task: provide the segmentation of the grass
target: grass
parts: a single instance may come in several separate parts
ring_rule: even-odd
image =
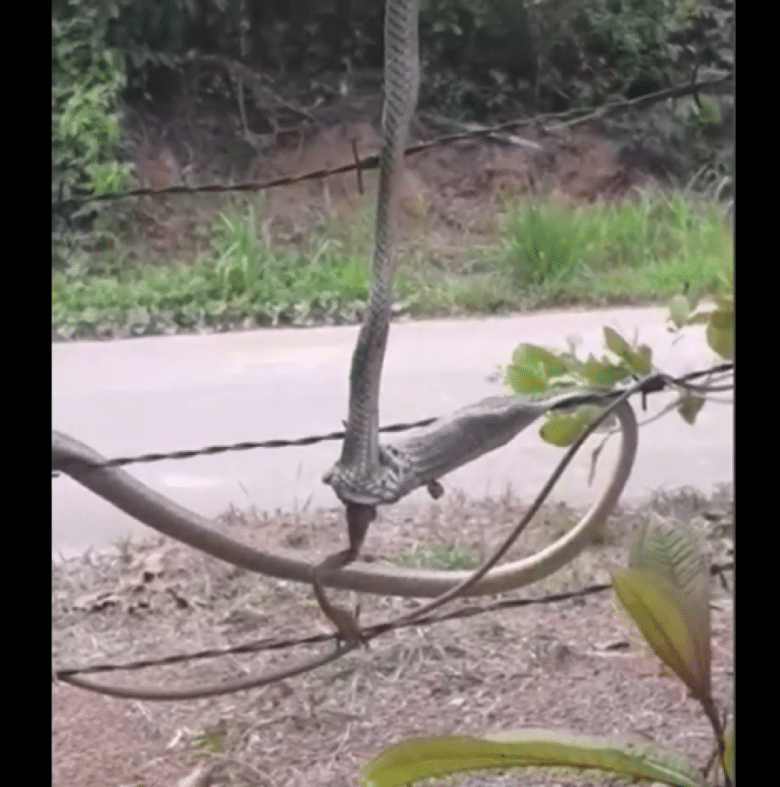
[[[638,200],[572,207],[552,201],[506,204],[502,210],[495,235],[477,246],[470,237],[439,237],[420,226],[406,238],[396,271],[395,292],[405,310],[414,317],[491,313],[560,305],[595,305],[651,302],[666,299],[691,284],[704,291],[715,285],[718,275],[733,266],[732,237],[716,205],[695,202],[679,194],[648,193]],[[287,235],[270,232],[270,220],[254,203],[233,201],[205,233],[206,246],[177,261],[153,265],[146,254],[120,244],[82,256],[82,262],[52,272],[52,338],[149,334],[193,330],[217,330],[240,326],[353,322],[359,319],[368,291],[368,263],[371,251],[371,216],[363,211],[348,221],[316,218],[309,227]]]
[[[634,299],[653,299],[666,297],[679,291],[685,283],[695,282],[706,288],[714,286],[719,274],[732,266],[732,240],[715,205],[693,204],[678,193],[668,197],[656,193],[637,201],[608,204],[597,203],[576,209],[553,203],[541,203],[523,207],[512,206],[507,213],[503,241],[496,259],[497,266],[516,288],[533,288],[553,294],[557,293],[586,301],[603,297]]]
[[[482,552],[455,542],[445,543],[426,545],[418,545],[396,557],[392,562],[399,567],[447,570],[472,569],[479,565],[483,557]]]

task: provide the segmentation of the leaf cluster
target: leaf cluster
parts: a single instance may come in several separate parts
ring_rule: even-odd
[[[558,351],[532,344],[520,344],[514,351],[510,362],[503,370],[504,381],[513,392],[525,396],[544,395],[556,389],[576,386],[609,389],[633,379],[641,378],[659,370],[654,366],[652,348],[636,340],[630,341],[613,328],[605,325],[603,332],[605,353],[580,354],[575,339],[570,339],[567,350]],[[675,295],[669,304],[668,329],[677,332],[689,326],[704,326],[707,344],[718,357],[731,361],[734,356],[734,299],[730,280],[723,279],[721,292],[715,293],[709,306],[700,306],[698,297],[688,294]],[[582,434],[598,413],[598,409],[592,406],[584,406],[573,410],[549,413],[540,429],[540,435],[545,442],[560,447],[569,446]],[[692,425],[706,401],[705,395],[680,386],[677,397],[665,410],[675,409],[687,423]]]

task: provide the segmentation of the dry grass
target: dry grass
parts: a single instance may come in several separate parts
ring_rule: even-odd
[[[711,744],[707,726],[677,680],[665,674],[630,633],[607,593],[568,602],[541,605],[393,632],[374,641],[369,651],[354,653],[318,671],[259,690],[209,700],[170,704],[113,700],[63,685],[53,685],[53,786],[154,787],[176,784],[200,763],[212,765],[212,785],[307,785],[329,787],[356,784],[359,767],[383,746],[414,733],[475,732],[526,724],[574,729],[593,734],[630,732],[658,739],[703,764]],[[157,541],[115,556],[90,556],[53,567],[53,662],[59,667],[218,647],[270,636],[294,636],[328,630],[307,588],[256,576],[220,564],[176,544]],[[371,531],[369,551],[400,564],[458,568],[477,563],[519,519],[523,506],[509,497],[475,504],[458,499],[416,510],[394,509]],[[606,580],[609,569],[624,561],[626,539],[651,511],[708,529],[719,551],[718,527],[731,523],[731,490],[722,490],[708,499],[687,491],[658,497],[640,511],[620,511],[603,540],[554,577],[515,596],[531,596]],[[280,545],[323,554],[344,537],[340,511],[287,515],[255,515],[232,511],[219,522],[221,529],[258,546]],[[194,662],[136,673],[104,675],[101,679],[147,685],[195,685],[237,677],[306,657],[307,653],[283,651]],[[732,597],[720,591],[713,615],[716,695],[724,699],[732,684]],[[573,522],[571,510],[548,507],[523,542],[524,551],[549,541]],[[408,607],[411,602],[363,597],[364,623]],[[520,783],[508,777],[462,778],[467,786]],[[605,784],[559,777],[522,784]]]

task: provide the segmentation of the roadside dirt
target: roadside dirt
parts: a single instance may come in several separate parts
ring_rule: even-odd
[[[159,189],[184,182],[192,184],[259,181],[337,167],[378,152],[381,85],[376,81],[340,97],[333,87],[327,101],[320,95],[303,110],[307,92],[303,89],[260,105],[245,101],[246,126],[230,89],[222,85],[223,95],[188,99],[196,90],[183,91],[164,106],[128,107],[124,128],[139,184]],[[495,231],[496,215],[503,199],[525,195],[556,196],[574,203],[628,197],[651,182],[665,183],[679,168],[673,155],[662,156],[598,121],[555,129],[530,125],[522,130],[455,142],[408,158],[402,199],[406,213],[429,232],[490,234]],[[266,229],[276,237],[293,240],[322,215],[337,220],[374,204],[376,171],[330,177],[265,191]],[[146,214],[145,240],[158,253],[171,254],[194,245],[198,212],[224,203],[223,197],[200,196],[150,202]],[[412,141],[425,141],[463,129],[465,125],[420,111],[413,126]],[[511,117],[524,117],[526,110],[518,105]],[[302,108],[298,114],[287,108],[293,104]]]
[[[526,725],[568,729],[593,734],[629,733],[658,740],[703,766],[712,748],[709,728],[677,679],[663,671],[616,608],[611,594],[603,592],[564,602],[543,603],[395,632],[375,640],[369,650],[353,654],[315,672],[262,689],[202,701],[158,703],[111,699],[62,684],[53,684],[53,787],[202,787],[206,785],[341,787],[357,783],[358,769],[382,747],[411,734],[452,732],[473,733]],[[156,540],[117,556],[91,556],[53,566],[53,661],[56,668],[142,658],[329,631],[307,589],[241,572],[166,541]],[[454,499],[418,510],[392,509],[371,532],[367,552],[398,563],[453,569],[475,565],[520,518],[524,506],[507,498],[477,503]],[[647,517],[660,516],[691,524],[707,536],[716,563],[730,560],[730,545],[723,535],[733,528],[732,491],[725,488],[707,499],[686,490],[657,498],[637,511],[620,511],[602,541],[553,578],[512,595],[528,599],[608,581],[609,571],[625,562],[626,542]],[[259,515],[232,511],[214,526],[250,543],[324,554],[344,537],[339,510],[296,515]],[[311,647],[187,662],[126,673],[109,672],[91,676],[102,681],[150,686],[200,685],[254,673],[311,655]],[[713,678],[718,701],[730,703],[733,659],[732,595],[713,580]],[[516,552],[531,551],[559,536],[574,520],[574,513],[559,505],[541,513]],[[470,787],[494,785],[604,785],[608,778],[558,776],[467,777],[457,783]],[[363,620],[365,624],[408,608],[411,602],[363,597]]]

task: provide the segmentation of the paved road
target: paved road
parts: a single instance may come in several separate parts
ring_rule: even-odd
[[[337,430],[346,412],[348,368],[356,334],[355,327],[267,330],[221,335],[147,338],[101,343],[53,344],[53,425],[109,457],[248,440],[301,436]],[[664,310],[647,308],[574,313],[542,313],[504,318],[394,324],[385,365],[381,410],[383,423],[441,414],[501,390],[487,378],[521,340],[562,347],[568,335],[580,336],[584,346],[599,350],[604,323],[639,336],[654,348],[656,364],[665,371],[679,373],[703,367],[714,360],[696,328],[682,338],[669,335],[663,327]],[[179,502],[211,517],[233,505],[267,510],[336,504],[335,496],[319,479],[338,454],[336,442],[303,448],[264,450],[132,467],[138,478]],[[691,485],[704,490],[732,478],[733,408],[729,405],[707,405],[695,427],[683,427],[674,413],[643,429],[638,460],[624,500],[639,502],[653,490]],[[548,474],[560,452],[543,445],[531,428],[506,447],[445,478],[445,487],[471,496],[500,495],[509,488],[524,498],[533,495]],[[64,476],[53,480],[53,550],[62,555],[110,544],[144,528]],[[582,506],[594,496],[586,484],[587,451],[566,474],[553,497]],[[599,465],[604,473],[614,452],[606,450]],[[654,412],[665,399],[657,395],[650,404]],[[408,499],[412,502],[429,499],[420,491]]]

